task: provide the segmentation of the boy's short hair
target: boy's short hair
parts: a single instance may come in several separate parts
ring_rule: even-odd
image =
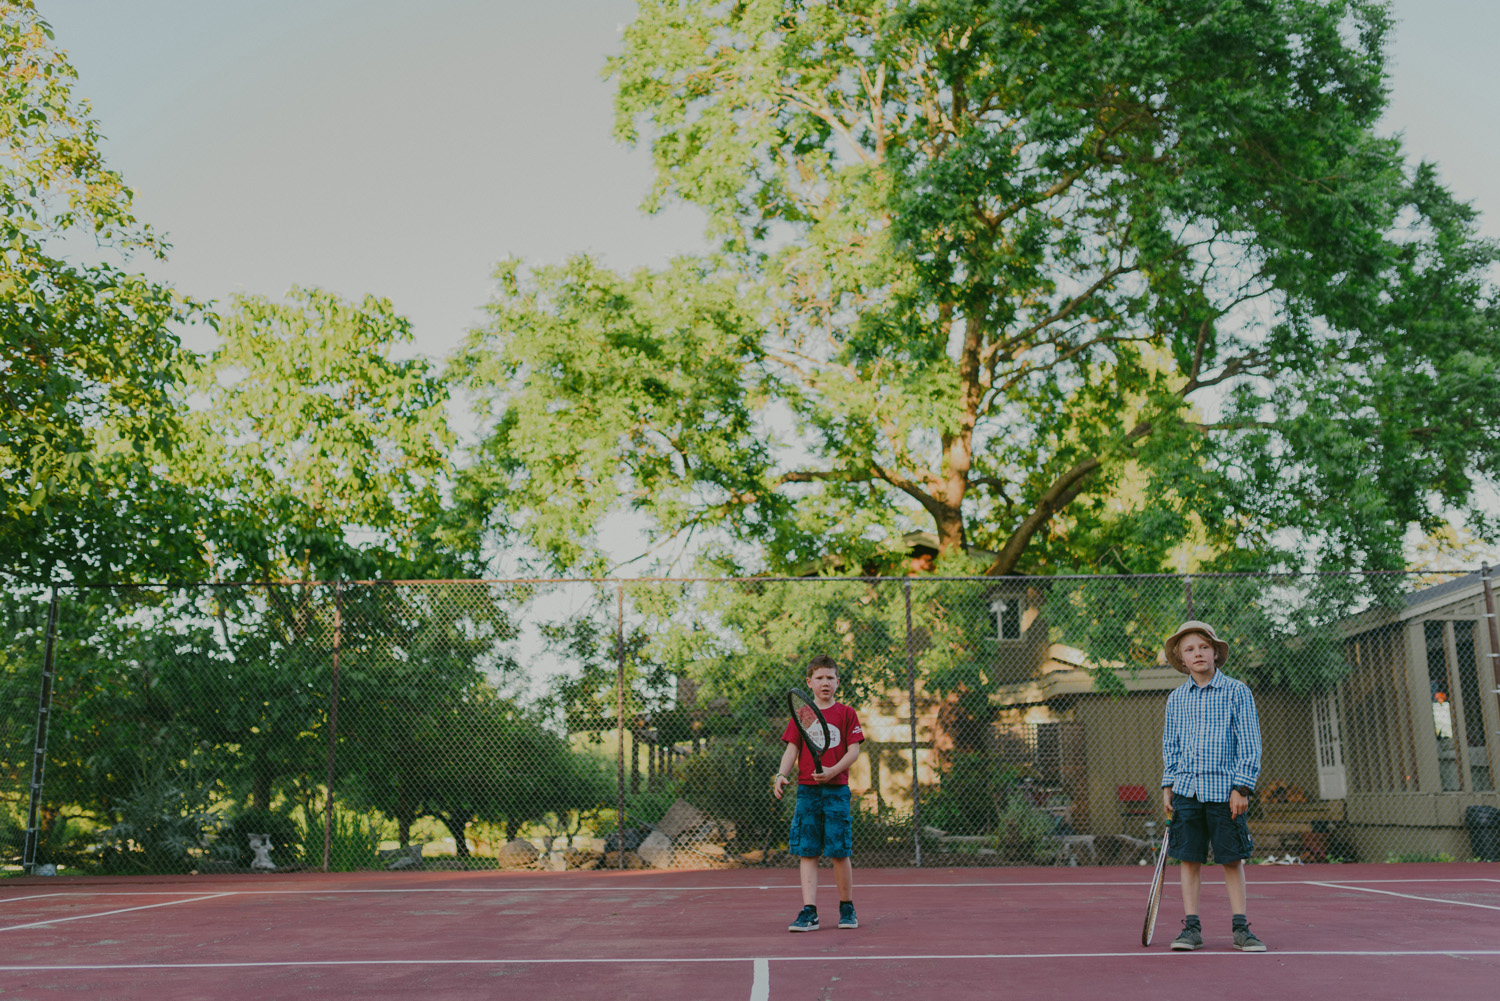
[[[836,662],[828,655],[821,654],[812,658],[808,663],[805,670],[804,677],[809,678],[819,669],[828,669],[833,671],[837,677],[838,671]]]

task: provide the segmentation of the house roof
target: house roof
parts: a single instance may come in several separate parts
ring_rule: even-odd
[[[1094,674],[1087,669],[1087,658],[1082,650],[1055,642],[1048,648],[1045,660],[1035,677],[1019,682],[998,686],[992,698],[997,704],[1011,708],[1045,703],[1063,696],[1101,694],[1096,686]],[[1181,685],[1184,679],[1182,675],[1170,667],[1162,666],[1132,670],[1123,669],[1123,665],[1111,664],[1126,692],[1169,691]]]
[[[1347,637],[1375,628],[1422,617],[1446,606],[1470,599],[1483,590],[1483,572],[1473,572],[1403,594],[1401,606],[1372,608],[1343,620],[1343,632]]]
[[[1481,572],[1473,572],[1444,582],[1411,592],[1403,597],[1407,607],[1430,603],[1451,596],[1455,598],[1468,596],[1467,592],[1471,589],[1482,588],[1483,576]]]

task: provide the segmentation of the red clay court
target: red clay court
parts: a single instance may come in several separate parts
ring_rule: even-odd
[[[1223,884],[1204,883],[1205,949],[1192,954],[1169,951],[1181,912],[1171,871],[1154,945],[1138,945],[1149,871],[1127,868],[856,870],[859,930],[836,930],[831,873],[822,891],[823,930],[801,936],[785,931],[799,904],[795,870],[535,873],[450,872],[182,877],[14,879],[0,885],[0,998],[214,999],[323,998],[608,998],[612,1001],[935,998],[1135,999],[1222,988],[1238,997],[1403,999],[1492,997],[1500,980],[1500,866],[1469,864],[1254,867],[1250,873],[1251,921],[1271,951],[1257,956],[1231,950]]]

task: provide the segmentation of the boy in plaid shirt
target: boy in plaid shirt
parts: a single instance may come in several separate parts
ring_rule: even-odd
[[[1214,861],[1223,866],[1232,912],[1232,947],[1241,951],[1264,952],[1266,947],[1250,930],[1246,915],[1245,862],[1253,847],[1245,816],[1260,771],[1261,741],[1255,703],[1247,685],[1220,672],[1228,657],[1228,646],[1205,622],[1188,621],[1166,640],[1164,651],[1168,664],[1191,679],[1168,695],[1163,734],[1163,807],[1170,817],[1169,854],[1181,862],[1181,885],[1185,914],[1182,931],[1171,944],[1173,950],[1197,950],[1203,945],[1199,908],[1201,872],[1210,844]]]

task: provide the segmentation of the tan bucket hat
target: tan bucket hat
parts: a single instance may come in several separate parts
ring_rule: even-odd
[[[1218,638],[1213,628],[1204,622],[1193,620],[1186,621],[1165,641],[1164,648],[1165,659],[1174,669],[1183,674],[1189,673],[1178,656],[1177,649],[1180,641],[1186,633],[1197,632],[1206,636],[1215,650],[1216,658],[1216,668],[1223,668],[1227,660],[1229,649],[1228,643]]]

